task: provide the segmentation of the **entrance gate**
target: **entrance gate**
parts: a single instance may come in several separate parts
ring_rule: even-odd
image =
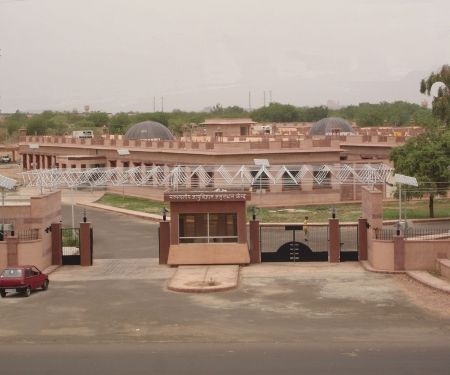
[[[261,262],[297,262],[328,261],[329,236],[329,228],[327,224],[309,224],[305,233],[302,225],[260,224],[260,240]],[[358,242],[358,224],[340,224],[340,254],[339,259],[341,262],[348,261],[359,261]]]
[[[347,261],[358,261],[358,224],[352,224],[350,225],[340,225],[340,262]]]
[[[260,238],[261,262],[297,262],[328,261],[328,225],[308,225],[306,233],[302,225],[260,224]]]
[[[61,237],[62,265],[81,265],[80,247],[79,232],[79,228],[61,228]]]

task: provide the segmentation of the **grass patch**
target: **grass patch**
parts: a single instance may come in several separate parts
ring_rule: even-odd
[[[336,209],[336,217],[341,221],[356,221],[361,215],[361,203],[356,203],[346,204],[308,205],[296,206],[290,207],[290,206],[275,208],[258,208],[256,213],[257,219],[263,222],[303,222],[307,215],[309,222],[326,222],[331,216],[331,209],[334,205]],[[117,194],[107,193],[96,203],[137,211],[161,215],[162,208],[169,205],[161,202],[143,198],[124,196]],[[407,217],[409,219],[428,218],[428,199],[412,201],[406,203]],[[450,216],[450,200],[446,199],[435,200],[435,217],[446,217]],[[398,202],[385,202],[383,215],[386,220],[398,218]],[[247,208],[247,218],[249,221],[252,217],[252,209],[249,205]]]
[[[165,206],[164,202],[155,201],[150,199],[127,196],[124,196],[117,194],[106,193],[105,195],[95,202],[97,203],[120,208],[137,211],[148,213],[161,215],[163,207]]]

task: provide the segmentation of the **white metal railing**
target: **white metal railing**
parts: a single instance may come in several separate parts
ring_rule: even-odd
[[[252,187],[274,185],[294,186],[308,183],[317,185],[326,184],[326,185],[359,184],[367,185],[384,184],[386,180],[392,173],[394,169],[384,164],[360,164],[356,165],[344,164],[309,165],[276,165],[272,166],[238,165],[180,165],[172,167],[155,166],[151,167],[140,166],[129,168],[118,167],[112,168],[60,169],[36,169],[20,173],[24,186],[47,188],[51,189],[65,187],[74,188],[82,186],[98,187],[107,186],[148,186],[169,188],[176,190],[182,188],[203,188]]]

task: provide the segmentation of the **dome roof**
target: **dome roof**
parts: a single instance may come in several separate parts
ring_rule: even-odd
[[[344,119],[335,117],[325,118],[320,120],[313,125],[310,130],[310,135],[314,136],[315,135],[328,135],[333,133],[332,129],[339,129],[339,134],[350,134],[348,133],[354,134],[355,132],[351,125]]]
[[[174,139],[172,134],[167,127],[157,122],[153,121],[145,121],[133,125],[128,129],[125,135],[125,138],[130,140],[141,139],[153,139],[170,140]]]

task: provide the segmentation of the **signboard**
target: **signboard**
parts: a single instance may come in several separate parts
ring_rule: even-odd
[[[254,159],[254,164],[257,166],[264,166],[269,167],[270,165],[269,161],[267,160],[269,159]]]
[[[286,225],[285,228],[285,230],[303,230],[303,225]]]
[[[245,193],[237,192],[182,192],[178,193],[174,192],[172,193],[164,193],[164,201],[177,202],[196,202],[229,201],[245,201],[249,199],[249,194]]]
[[[418,183],[416,178],[400,174],[395,174],[394,177],[395,182],[401,184],[413,186],[418,187]]]

